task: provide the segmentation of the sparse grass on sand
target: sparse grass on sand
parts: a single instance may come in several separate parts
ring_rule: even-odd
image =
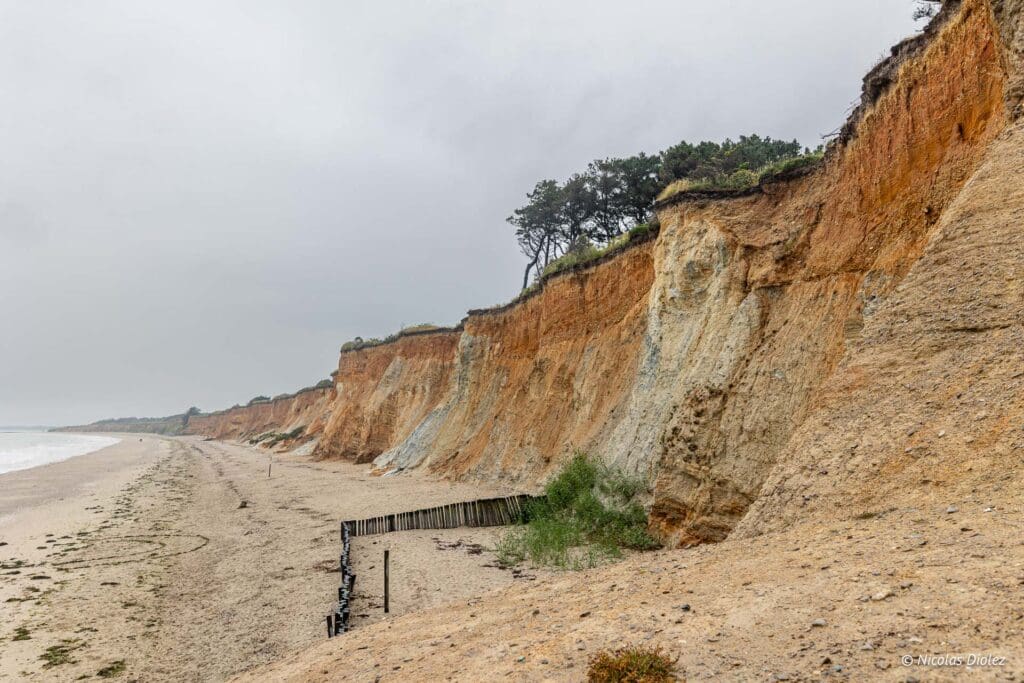
[[[72,664],[78,661],[71,657],[71,653],[84,646],[79,640],[62,639],[59,644],[48,647],[39,658],[44,661],[43,668],[47,669],[66,664]]]
[[[113,678],[122,674],[126,669],[126,664],[124,660],[117,660],[100,669],[95,676],[102,678]]]
[[[622,549],[648,550],[657,547],[657,543],[646,531],[647,518],[643,508],[635,499],[643,490],[643,483],[592,461],[578,452],[556,477],[546,486],[544,498],[530,504],[527,509],[525,524],[507,531],[496,547],[499,562],[505,566],[517,565],[527,559],[535,564],[577,570],[595,566],[603,561],[621,556]]]
[[[589,683],[660,683],[680,680],[675,672],[676,660],[667,656],[659,647],[652,648],[640,646],[623,648],[613,651],[604,650],[599,652],[591,659],[587,674]]]

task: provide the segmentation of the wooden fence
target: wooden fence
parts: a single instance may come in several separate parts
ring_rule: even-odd
[[[329,638],[345,632],[349,629],[351,602],[356,577],[351,569],[350,560],[351,534],[348,525],[343,522],[341,528],[342,551],[340,557],[341,584],[338,590],[338,603],[333,613],[327,616],[327,629]]]
[[[512,524],[520,520],[525,512],[526,503],[536,497],[525,495],[516,495],[460,503],[456,503],[424,509],[369,518],[342,522],[342,527],[348,525],[352,536],[362,536],[417,529],[443,529],[447,528],[501,526]]]
[[[351,537],[418,529],[442,529],[462,527],[481,527],[510,525],[523,519],[527,503],[537,498],[529,495],[516,495],[458,503],[358,520],[342,521],[340,527],[342,549],[340,560],[341,584],[338,590],[338,602],[334,611],[327,616],[328,637],[333,637],[349,630],[351,603],[356,575],[351,570],[350,559]]]

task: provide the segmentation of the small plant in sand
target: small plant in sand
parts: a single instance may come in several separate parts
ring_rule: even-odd
[[[43,668],[47,669],[66,664],[72,664],[77,662],[71,656],[72,652],[84,646],[77,640],[62,639],[58,645],[54,645],[47,648],[39,658],[44,661]]]
[[[597,653],[590,661],[587,674],[589,683],[660,683],[680,680],[675,672],[677,659],[670,658],[658,647],[651,648],[639,646],[622,648],[614,651],[605,650]]]
[[[622,549],[648,550],[657,547],[657,543],[646,531],[647,518],[643,508],[636,499],[645,488],[642,482],[590,460],[585,454],[577,453],[545,488],[545,497],[527,506],[524,525],[512,529],[503,536],[496,547],[499,562],[505,566],[512,566],[528,559],[536,564],[568,569],[581,569],[595,566],[603,561],[621,556]]]
[[[14,635],[12,637],[12,641],[23,641],[31,639],[29,628],[25,626],[20,626],[15,629]]]
[[[117,660],[100,669],[95,676],[102,678],[113,678],[122,674],[126,669],[126,664],[124,660]]]

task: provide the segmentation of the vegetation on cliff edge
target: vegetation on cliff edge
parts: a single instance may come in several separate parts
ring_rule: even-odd
[[[821,162],[824,156],[823,151],[819,150],[794,157],[786,158],[766,165],[756,170],[741,168],[727,175],[719,175],[692,180],[686,178],[674,181],[665,187],[657,197],[657,201],[664,201],[682,192],[692,192],[707,191],[711,192],[730,191],[742,191],[777,180],[781,180],[810,168]]]
[[[694,143],[683,141],[655,155],[640,154],[625,158],[608,158],[592,161],[583,172],[573,174],[563,183],[550,179],[541,180],[527,196],[526,204],[515,210],[507,220],[514,228],[519,246],[529,260],[523,276],[523,289],[528,286],[531,271],[538,280],[552,262],[563,257],[583,239],[598,247],[612,244],[622,233],[651,219],[654,201],[664,189],[682,181],[699,189],[747,189],[759,183],[776,165],[805,157],[820,158],[821,147],[814,152],[794,140],[788,142],[754,134],[735,141],[727,139],[720,143],[705,141]]]

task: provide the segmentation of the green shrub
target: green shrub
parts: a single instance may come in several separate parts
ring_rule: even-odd
[[[605,650],[597,653],[590,661],[587,674],[589,683],[661,683],[678,680],[675,671],[677,659],[670,658],[658,647],[637,646],[622,648],[612,651]]]
[[[631,228],[627,234],[627,241],[632,242],[644,238],[653,231],[653,226],[649,223],[641,223]]]
[[[546,276],[569,269],[576,265],[588,262],[600,257],[605,251],[596,247],[587,239],[581,238],[561,257],[550,262],[544,269],[542,273],[542,277]]]
[[[769,181],[774,177],[780,176],[809,168],[818,164],[824,159],[824,152],[818,151],[781,161],[766,167],[760,171],[759,182],[765,182]]]
[[[719,186],[726,189],[743,190],[757,185],[760,179],[760,175],[752,170],[746,169],[738,169],[731,174],[722,178],[719,182]]]
[[[513,566],[522,563],[526,558],[525,545],[522,538],[523,532],[523,528],[518,528],[504,534],[497,544],[495,550],[499,564],[505,567]]]
[[[713,175],[694,179],[686,178],[674,181],[666,186],[657,197],[656,201],[664,201],[682,193],[706,191],[710,192],[721,191],[743,191],[757,186],[778,177],[809,168],[820,163],[824,156],[823,151],[815,151],[773,163],[756,170],[741,168],[727,174]]]
[[[619,557],[623,548],[642,550],[657,547],[657,542],[646,532],[647,516],[636,498],[644,489],[643,483],[590,460],[583,453],[577,453],[545,488],[545,496],[530,503],[526,508],[525,525],[509,530],[496,546],[499,563],[508,567],[528,559],[535,564],[570,569],[580,569],[594,566],[604,560]]]

